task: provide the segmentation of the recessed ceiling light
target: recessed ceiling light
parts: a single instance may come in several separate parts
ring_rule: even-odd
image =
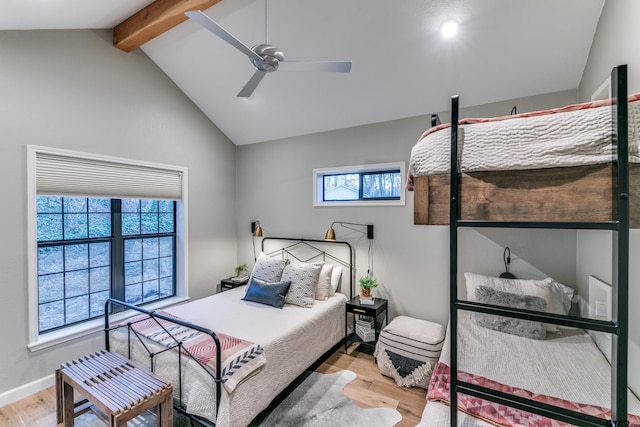
[[[457,23],[454,21],[447,21],[442,25],[441,30],[443,37],[448,38],[452,37],[456,34],[457,30]]]

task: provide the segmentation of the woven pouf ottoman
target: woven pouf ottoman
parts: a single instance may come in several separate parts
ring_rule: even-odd
[[[442,325],[424,320],[417,319],[405,316],[397,316],[381,331],[374,353],[379,370],[383,375],[393,378],[400,387],[419,387],[427,390],[433,368],[439,358],[444,341],[445,329]]]

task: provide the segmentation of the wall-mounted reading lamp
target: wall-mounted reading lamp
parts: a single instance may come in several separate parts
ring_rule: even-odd
[[[255,221],[251,222],[251,233],[256,237],[262,237],[263,235],[263,231],[260,225],[260,222],[258,221]]]
[[[374,239],[374,226],[370,224],[369,225],[337,221],[332,223],[330,227],[325,234],[324,240],[336,240],[334,225],[338,224],[345,228],[355,231],[359,232],[366,235],[368,239]],[[351,226],[365,227],[365,229],[358,229]]]
[[[347,229],[361,233],[366,235],[369,240],[368,257],[368,264],[367,275],[373,275],[373,255],[371,241],[374,237],[374,226],[370,224],[368,225],[355,223],[334,221],[325,234],[324,239],[332,241],[336,240],[334,225],[338,224]],[[352,271],[352,283],[355,283],[355,251],[353,254],[353,263],[354,267]],[[362,227],[360,228],[354,228],[356,227]]]
[[[254,261],[258,260],[257,259],[255,245],[255,237],[262,237],[263,235],[263,231],[260,225],[260,221],[252,221],[251,224],[252,241],[252,245],[254,256]]]

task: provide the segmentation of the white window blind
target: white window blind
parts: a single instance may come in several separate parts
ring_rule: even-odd
[[[56,195],[119,198],[154,199],[182,200],[182,189],[185,169],[181,168],[122,159],[71,152],[52,152],[35,148],[36,190],[38,195]]]

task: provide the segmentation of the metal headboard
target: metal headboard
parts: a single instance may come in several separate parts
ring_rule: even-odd
[[[346,294],[344,284],[345,277],[349,278],[349,290],[348,294],[349,298],[353,298],[354,294],[355,274],[355,254],[352,247],[348,242],[340,241],[319,240],[302,238],[264,237],[261,244],[261,248],[264,253],[269,256],[281,256],[284,258],[292,258],[302,262],[309,262],[324,261],[336,265],[340,265],[348,269],[349,274],[343,274],[343,280],[340,286],[340,291]]]

